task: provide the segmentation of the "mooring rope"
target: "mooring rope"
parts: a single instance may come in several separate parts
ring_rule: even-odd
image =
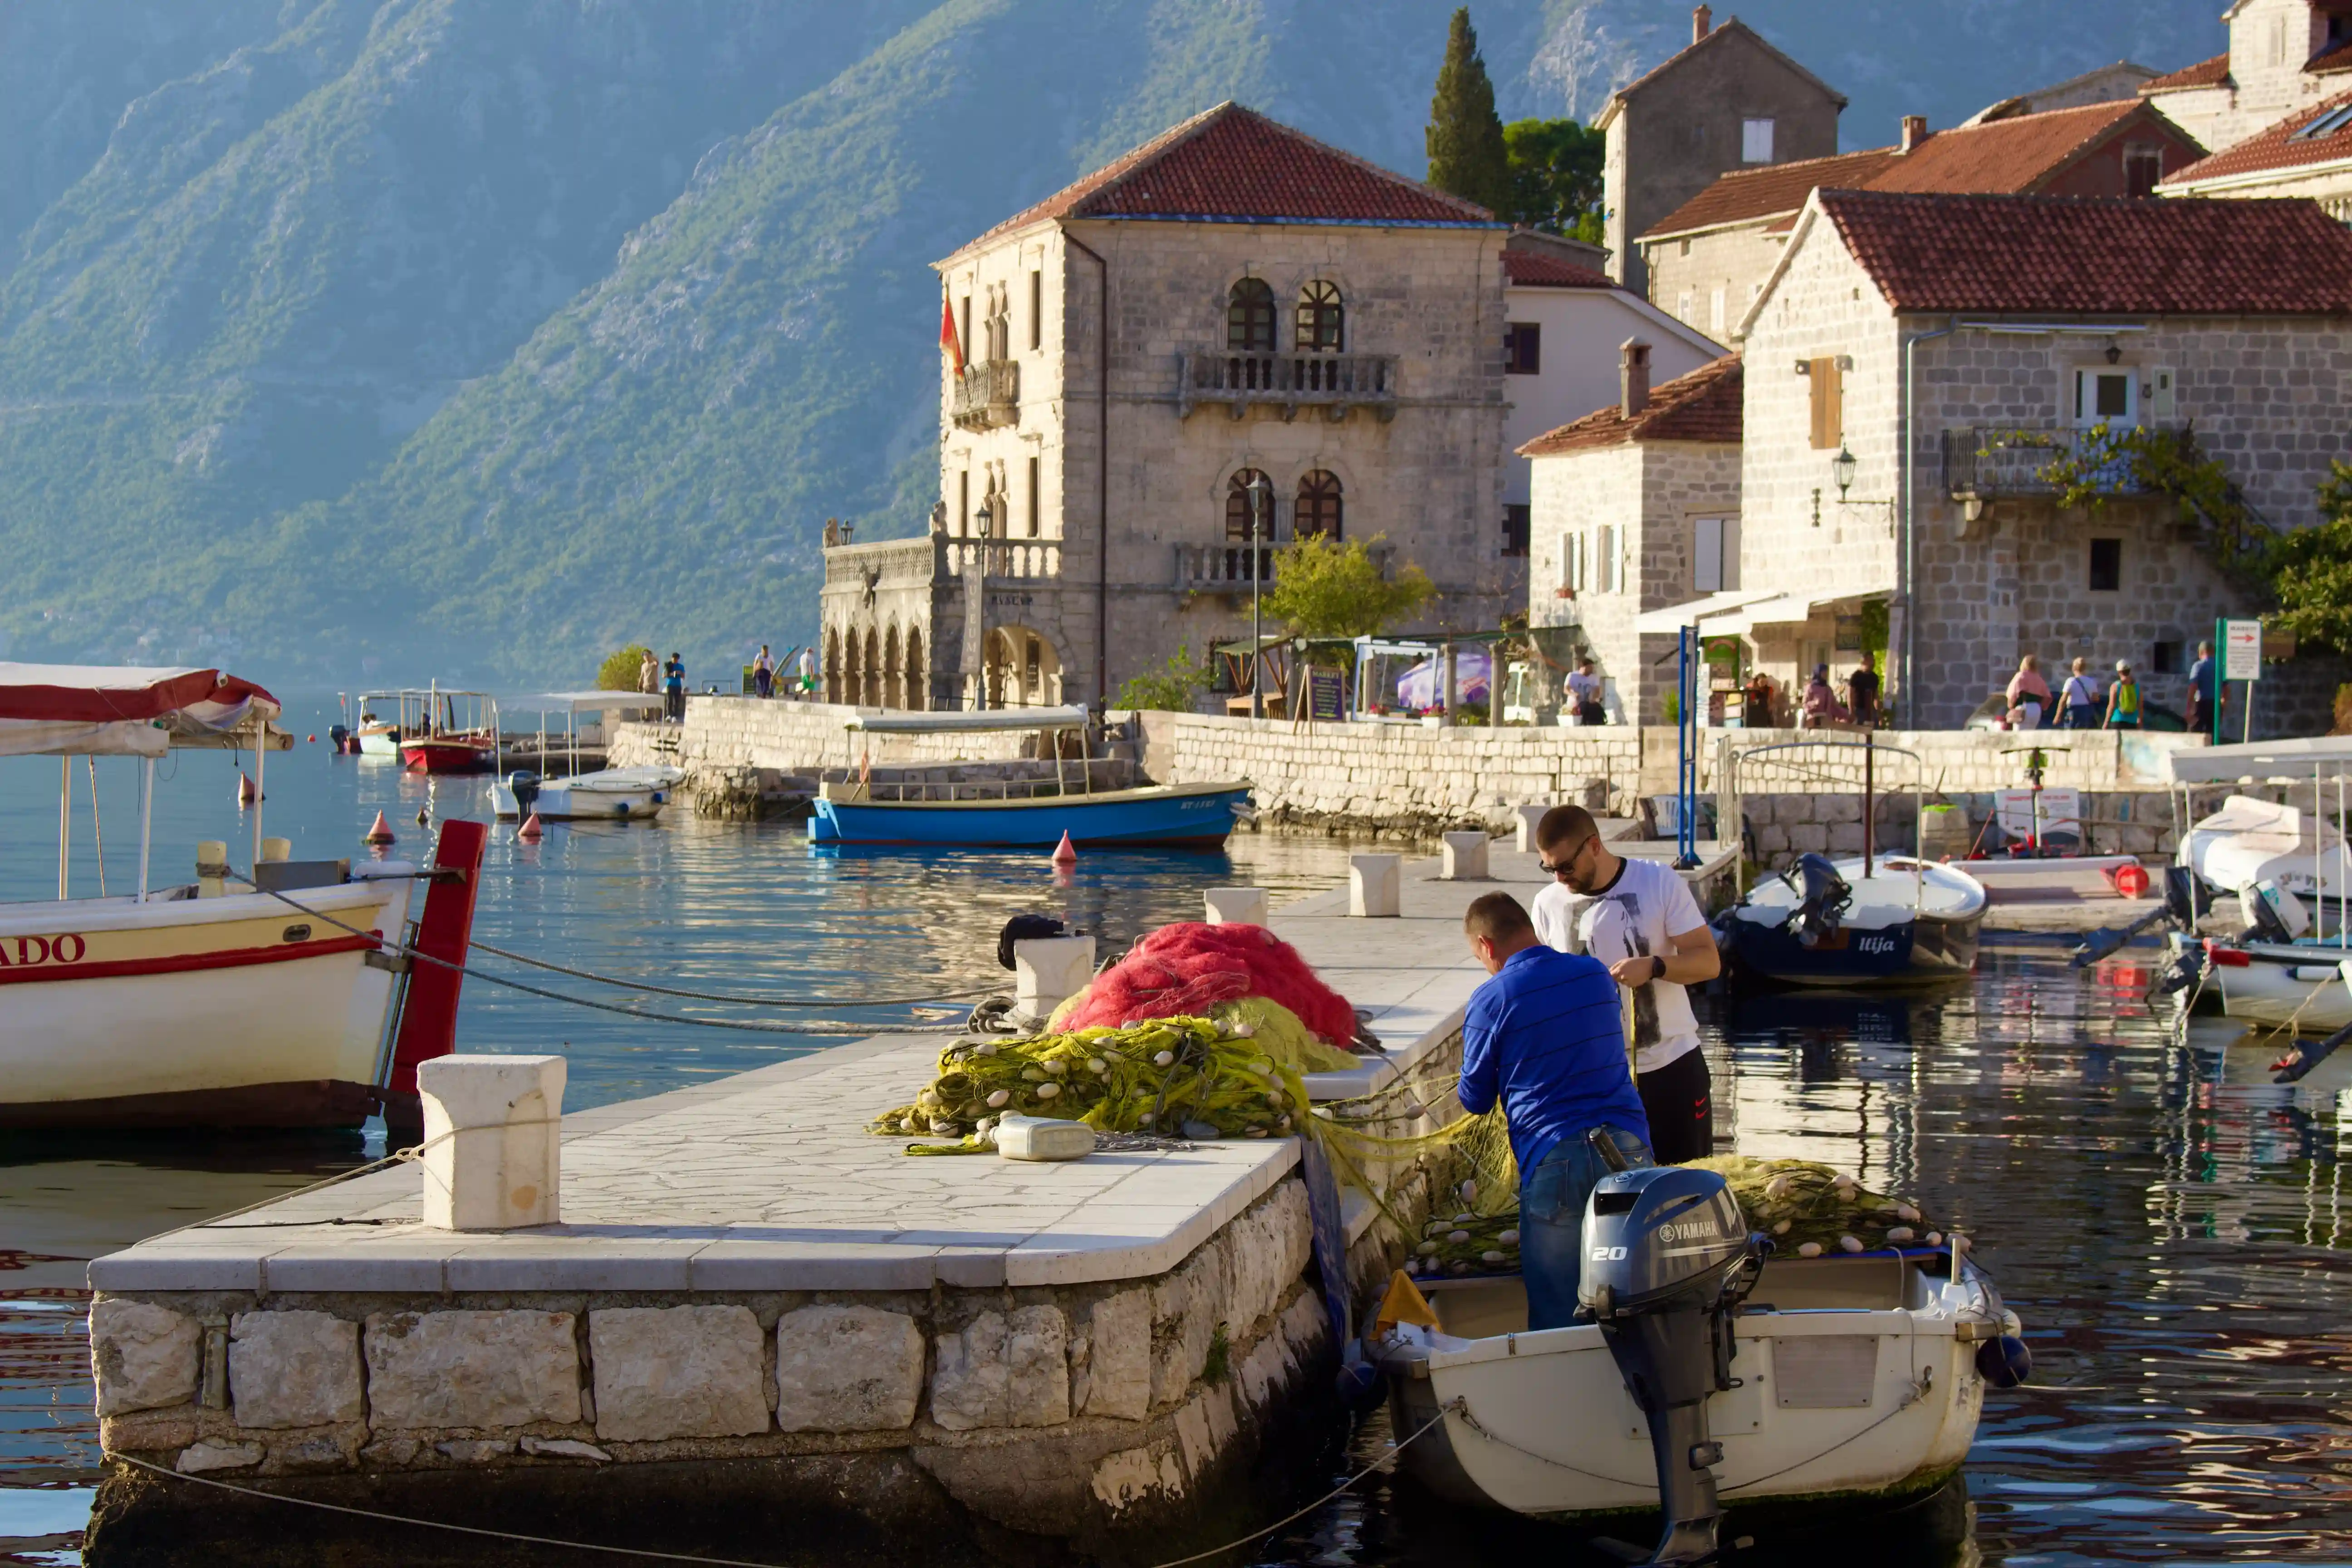
[[[982,986],[909,996],[866,998],[824,998],[796,1001],[777,997],[698,991],[662,986],[644,981],[613,977],[570,967],[501,949],[474,939],[468,946],[519,963],[611,986],[689,999],[790,1009],[834,1006],[902,1005],[967,1000],[989,994],[994,987]]]
[[[873,1024],[836,1020],[803,1023],[721,1019],[663,1013],[620,1004],[604,1002],[532,985],[440,957],[387,938],[381,940],[383,950],[438,966],[490,984],[566,1004],[653,1021],[753,1032],[803,1036],[834,1036],[879,1032],[896,1035],[961,1034],[965,1026],[891,1025],[877,1030]],[[355,935],[375,937],[378,933],[358,928],[273,889],[259,889],[252,879],[231,871],[229,875],[306,915]]]
[[[387,1523],[433,1529],[491,1539],[576,1551],[590,1551],[639,1559],[706,1564],[717,1568],[787,1568],[784,1564],[558,1539],[424,1519],[323,1501],[177,1471],[128,1454],[115,1454],[113,1459],[156,1474],[247,1497],[277,1501]],[[1464,1402],[1456,1398],[1409,1436],[1394,1443],[1388,1452],[1313,1501],[1265,1527],[1202,1552],[1150,1565],[1153,1568],[1181,1568],[1264,1539],[1339,1498],[1367,1477],[1390,1466],[1398,1453],[1438,1426]]]

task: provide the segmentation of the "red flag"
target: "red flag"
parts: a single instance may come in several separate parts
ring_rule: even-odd
[[[954,373],[960,376],[964,374],[965,361],[959,339],[954,314],[950,301],[943,295],[940,341],[941,349],[950,356]]]

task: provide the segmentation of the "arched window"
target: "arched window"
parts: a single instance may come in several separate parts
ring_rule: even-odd
[[[862,703],[867,706],[882,706],[884,701],[883,677],[878,633],[876,628],[867,627],[865,639],[864,678]]]
[[[883,706],[894,710],[903,708],[898,630],[894,625],[886,633],[883,647]]]
[[[1268,480],[1263,500],[1254,498],[1251,488],[1265,480],[1265,475],[1253,468],[1243,468],[1235,472],[1229,480],[1225,500],[1225,537],[1229,542],[1246,542],[1251,535],[1252,508],[1255,502],[1265,509],[1258,520],[1258,537],[1262,542],[1271,540],[1274,531],[1271,486]]]
[[[1300,352],[1337,352],[1343,347],[1344,310],[1339,288],[1328,281],[1318,280],[1307,283],[1302,289],[1296,311],[1296,349]]]
[[[1293,528],[1294,537],[1319,534],[1337,542],[1342,535],[1342,487],[1338,478],[1326,470],[1315,470],[1301,478],[1296,501]]]
[[[929,708],[929,681],[920,630],[909,627],[907,637],[905,658],[906,707],[915,710],[923,710]]]
[[[845,640],[846,659],[844,672],[842,701],[855,707],[863,703],[862,681],[861,640],[853,627]]]
[[[1234,352],[1273,352],[1276,348],[1276,307],[1273,290],[1262,279],[1245,278],[1234,284],[1229,294],[1228,315],[1228,350]]]
[[[827,631],[823,671],[825,699],[828,702],[838,704],[845,701],[842,649],[838,628]]]

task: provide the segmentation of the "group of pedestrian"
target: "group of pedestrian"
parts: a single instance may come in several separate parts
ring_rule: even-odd
[[[2118,659],[2114,666],[2114,682],[2103,691],[2084,657],[2075,657],[2055,696],[2041,672],[2039,656],[2024,655],[2006,690],[2007,718],[2011,730],[2031,730],[2043,727],[2045,719],[2053,721],[2052,727],[2078,731],[2138,729],[2144,721],[2143,695],[2129,659]],[[2200,655],[2210,651],[2200,644]]]
[[[659,694],[665,698],[664,715],[668,721],[682,723],[685,716],[685,668],[680,652],[674,650],[666,663],[658,659],[649,647],[643,655],[637,679],[638,692],[646,695]]]
[[[1502,1105],[1520,1175],[1520,1247],[1530,1331],[1569,1325],[1576,1311],[1583,1213],[1592,1189],[1612,1165],[1594,1142],[1605,1138],[1624,1167],[1685,1163],[1712,1154],[1711,1084],[1686,987],[1712,979],[1720,970],[1719,952],[1685,882],[1663,862],[1620,858],[1610,849],[1588,811],[1566,805],[1545,813],[1535,833],[1543,868],[1554,879],[1527,908],[1508,893],[1492,892],[1474,900],[1465,918],[1465,935],[1491,978],[1475,992],[1465,1015],[1458,1100],[1472,1115]]]
[[[799,649],[795,668],[788,673],[772,656],[769,645],[762,642],[751,668],[755,696],[763,700],[772,698],[781,689],[785,696],[814,700],[817,680],[817,663],[814,648],[804,646]]]
[[[1816,663],[1801,705],[1801,725],[1804,728],[1876,728],[1880,716],[1880,680],[1874,660],[1865,653],[1846,679],[1846,696],[1842,701],[1831,679],[1830,666],[1825,662]]]

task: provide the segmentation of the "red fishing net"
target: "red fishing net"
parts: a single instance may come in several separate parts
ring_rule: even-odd
[[[1294,948],[1259,925],[1187,923],[1170,924],[1142,938],[1119,963],[1096,976],[1081,1006],[1064,1024],[1065,1028],[1122,1025],[1131,1020],[1202,1013],[1220,1002],[1258,995],[1286,1006],[1324,1042],[1348,1048],[1357,1031],[1351,1005],[1324,984]]]

